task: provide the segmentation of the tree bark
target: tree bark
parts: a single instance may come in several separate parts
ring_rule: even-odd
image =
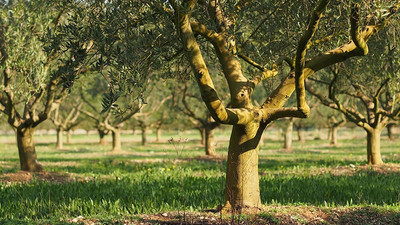
[[[71,130],[68,130],[67,133],[67,144],[71,144]]]
[[[338,143],[338,131],[339,127],[337,126],[333,126],[331,129],[331,140],[330,144],[333,145],[335,145],[335,147]]]
[[[56,147],[57,150],[61,150],[63,147],[63,129],[61,128],[57,128],[56,130],[57,134],[57,138]]]
[[[97,129],[99,134],[99,144],[102,145],[106,145],[106,142],[105,137],[106,133],[105,131],[101,129]]]
[[[121,145],[120,130],[121,129],[117,128],[112,131],[112,139],[113,147],[111,151],[114,152],[120,151],[122,150]]]
[[[305,142],[304,135],[304,133],[301,127],[299,127],[301,126],[297,127],[297,131],[298,141],[301,142]]]
[[[290,119],[285,130],[284,137],[284,147],[282,147],[286,150],[291,150],[292,148],[292,141],[293,125],[293,121],[294,120]]]
[[[388,139],[391,141],[395,140],[394,134],[393,133],[393,129],[395,126],[395,124],[391,123],[390,122],[387,126],[387,131]]]
[[[201,144],[205,146],[206,144],[206,142],[205,135],[206,137],[205,132],[205,128],[202,127],[197,129],[199,130],[201,137]]]
[[[156,142],[160,142],[161,140],[161,134],[162,132],[161,127],[157,127],[156,130]]]
[[[216,155],[215,147],[214,136],[214,129],[209,128],[205,128],[205,143],[206,141],[205,147],[206,155],[212,156]]]
[[[263,129],[257,129],[256,124],[250,124],[246,126],[240,125],[234,125],[232,131],[230,139],[228,155],[226,178],[226,185],[225,196],[226,202],[223,210],[228,212],[231,210],[252,213],[261,209],[258,168],[258,164],[259,142],[261,138]]]
[[[332,128],[331,126],[328,126],[328,140],[332,140],[332,131],[333,133]]]
[[[143,124],[141,124],[141,129],[142,143],[141,141],[142,146],[145,146],[147,143],[147,134],[146,136],[147,129],[147,125]]]
[[[35,128],[29,127],[26,128],[18,129],[17,128],[16,135],[20,162],[21,170],[35,172],[40,171],[44,168],[37,162],[37,157],[35,149],[34,138],[34,134]]]
[[[368,163],[371,165],[378,165],[383,164],[380,147],[380,140],[381,130],[380,130],[376,128],[374,129],[367,130],[367,149]]]

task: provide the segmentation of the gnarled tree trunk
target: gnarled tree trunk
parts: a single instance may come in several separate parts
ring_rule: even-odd
[[[56,129],[57,135],[56,149],[59,150],[63,148],[63,129],[59,127],[59,128]]]
[[[21,170],[34,172],[39,171],[43,169],[41,165],[37,162],[37,157],[35,149],[34,138],[34,134],[35,128],[31,127],[25,127],[27,128],[17,129],[16,131],[16,135],[19,154],[19,155]]]
[[[246,126],[240,125],[234,125],[230,139],[227,165],[226,180],[225,202],[224,210],[229,210],[240,211],[248,213],[253,213],[261,209],[260,191],[259,186],[258,164],[259,142],[261,138],[263,129],[256,130],[253,123]]]
[[[121,145],[120,129],[118,128],[114,128],[116,129],[112,130],[112,139],[113,147],[111,151],[114,152],[120,151],[122,150]]]
[[[383,164],[380,147],[380,140],[381,130],[380,130],[376,128],[374,129],[366,130],[367,132],[367,149],[368,163],[372,165],[376,165]]]

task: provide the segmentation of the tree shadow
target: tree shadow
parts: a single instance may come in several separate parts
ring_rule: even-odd
[[[77,180],[61,184],[46,182],[36,181],[27,185],[13,185],[9,187],[2,194],[1,204],[5,206],[9,205],[14,207],[5,207],[2,211],[14,215],[16,219],[34,215],[26,215],[28,202],[34,202],[41,211],[35,211],[36,218],[46,218],[59,212],[63,212],[67,215],[79,217],[84,209],[92,214],[101,214],[106,212],[117,217],[122,210],[134,214],[152,213],[181,210],[199,210],[213,208],[223,204],[224,177],[209,176],[205,174],[187,175],[184,170],[171,169],[171,172],[166,172],[159,167],[158,170],[149,172],[145,170],[129,176],[115,175],[107,179],[93,177],[87,180]],[[364,171],[351,176],[338,176],[327,174],[312,176],[265,176],[260,179],[261,200],[263,204],[298,205],[328,206],[333,207],[339,206],[372,205],[382,206],[399,204],[400,172],[383,174],[370,171]],[[48,207],[49,201],[47,197],[51,192],[51,208]],[[347,217],[358,216],[354,213],[348,213]],[[74,208],[66,207],[72,204]]]

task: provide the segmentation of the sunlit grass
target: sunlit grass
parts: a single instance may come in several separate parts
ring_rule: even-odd
[[[0,218],[7,220],[58,221],[62,219],[77,217],[111,219],[131,216],[139,214],[183,210],[191,210],[195,211],[214,208],[223,203],[225,162],[217,160],[205,160],[198,157],[205,154],[198,141],[197,133],[191,134],[187,137],[172,133],[165,134],[163,143],[150,142],[147,146],[140,146],[140,138],[125,134],[122,153],[110,154],[110,145],[103,146],[96,144],[97,136],[74,136],[72,144],[65,144],[64,150],[55,150],[55,144],[48,141],[55,137],[38,137],[36,148],[39,160],[48,171],[67,175],[72,181],[58,183],[36,180],[28,184],[0,182]],[[400,172],[377,173],[372,170],[363,170],[351,169],[366,164],[366,141],[362,139],[341,140],[338,147],[330,146],[327,140],[310,140],[305,143],[294,142],[293,151],[287,152],[281,149],[282,143],[278,140],[266,140],[261,148],[259,168],[260,174],[261,199],[263,204],[324,206],[328,207],[347,206],[379,206],[399,209],[400,195]],[[0,173],[5,174],[18,171],[19,166],[17,149],[14,143],[0,144]],[[382,139],[382,150],[384,161],[390,163],[400,163],[400,141],[392,142]],[[226,155],[227,142],[219,142],[217,150],[219,154]],[[174,145],[167,142],[170,137],[174,138]],[[335,175],[338,169],[345,171]],[[227,140],[225,135],[219,140]],[[83,142],[89,139],[90,145]]]

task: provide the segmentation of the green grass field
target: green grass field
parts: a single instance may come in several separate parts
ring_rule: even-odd
[[[0,140],[5,144],[0,144],[0,224],[66,224],[76,222],[105,224],[144,223],[143,215],[156,215],[174,212],[172,219],[181,219],[181,212],[203,212],[223,204],[225,162],[202,157],[204,152],[198,141],[197,133],[184,134],[168,133],[163,135],[164,143],[151,142],[155,138],[150,135],[150,143],[146,146],[140,146],[139,136],[124,135],[123,152],[116,154],[109,154],[110,146],[103,146],[96,144],[97,136],[73,135],[73,144],[65,144],[64,150],[55,150],[55,136],[36,136],[38,160],[44,165],[46,172],[32,175],[32,182],[15,182],[30,175],[19,172],[18,152],[12,136],[2,136]],[[330,215],[337,210],[348,213],[357,209],[356,216],[376,214],[378,218],[388,219],[388,224],[400,224],[400,169],[396,164],[400,163],[400,140],[390,142],[383,136],[382,143],[383,160],[390,165],[378,168],[366,167],[366,140],[362,138],[341,140],[339,147],[328,146],[328,140],[310,140],[305,143],[294,142],[294,150],[289,152],[281,150],[282,140],[265,140],[260,152],[259,170],[262,203],[266,205],[267,211],[259,215],[258,219],[265,219],[265,223],[284,223],[286,214],[293,214],[289,220],[302,224],[315,224],[297,210],[325,212]],[[218,139],[218,153],[224,157],[227,153],[227,135],[219,134]],[[156,219],[146,221],[155,224],[163,222]],[[333,220],[325,219],[326,224]]]

